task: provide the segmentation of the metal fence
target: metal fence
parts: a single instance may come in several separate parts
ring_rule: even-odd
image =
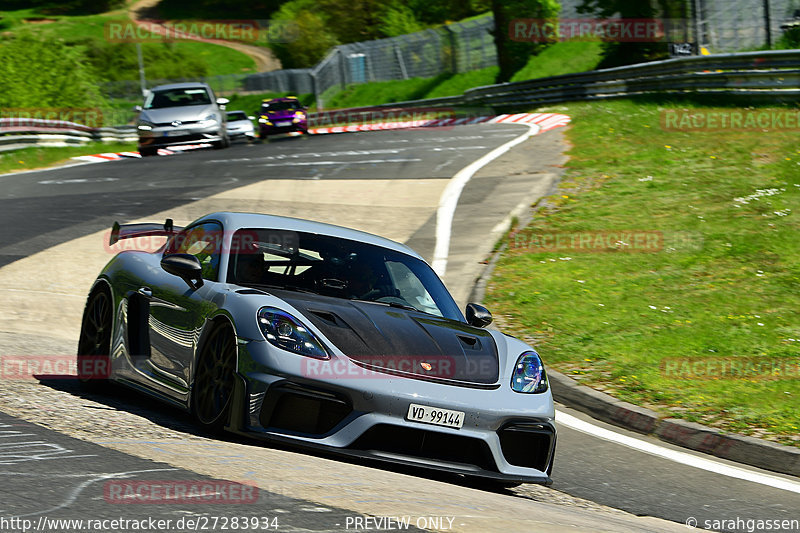
[[[310,71],[314,81],[318,108],[323,108],[325,94],[332,88],[344,88],[348,85],[368,82],[406,79],[416,77],[432,77],[445,72],[464,72],[497,65],[497,53],[491,32],[494,28],[494,17],[489,16],[469,21],[440,27],[397,37],[349,44],[335,47],[323,60]]]
[[[796,14],[800,18],[800,0],[687,0],[691,13],[687,22],[691,42],[696,42],[714,52],[728,52],[755,49],[777,43],[783,34],[782,25],[795,19]],[[578,18],[593,16],[577,12],[584,0],[560,0],[562,5],[561,18]]]
[[[799,0],[695,0],[700,38],[701,44],[706,44],[713,50],[728,51],[758,48],[776,43],[781,37],[783,33],[781,25],[793,19],[800,6]]]

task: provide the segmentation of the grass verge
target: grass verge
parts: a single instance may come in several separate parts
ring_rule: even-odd
[[[25,170],[44,168],[70,162],[71,157],[109,152],[137,151],[136,143],[106,143],[94,142],[79,146],[55,147],[31,147],[12,151],[0,152],[0,174]]]
[[[581,103],[556,108],[574,118],[568,133],[570,162],[557,194],[547,198],[529,227],[513,236],[489,283],[486,300],[512,332],[535,344],[549,365],[595,388],[670,416],[800,447],[800,311],[796,296],[800,288],[800,136],[796,130],[687,132],[665,131],[660,127],[660,112],[667,107],[702,113],[722,110],[686,102],[670,104],[639,100]],[[561,236],[561,248],[546,248]],[[766,112],[786,110],[757,108]]]
[[[445,73],[433,78],[412,78],[405,80],[374,82],[350,86],[344,90],[335,87],[323,94],[323,101],[326,109],[332,109],[367,106],[449,96],[461,95],[468,89],[479,86],[493,84],[498,71],[498,67],[491,67],[483,69],[457,74]]]
[[[514,82],[526,80],[595,70],[602,61],[604,57],[603,43],[587,41],[566,41],[553,44],[537,55],[531,57],[525,66],[514,74],[510,81]]]

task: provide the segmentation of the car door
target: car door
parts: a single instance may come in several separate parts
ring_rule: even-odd
[[[159,276],[160,283],[156,286],[140,288],[139,293],[146,295],[149,302],[148,328],[150,348],[144,371],[158,384],[161,391],[182,400],[188,392],[191,368],[196,346],[205,320],[217,307],[211,302],[218,287],[219,269],[222,235],[222,226],[216,222],[205,222],[187,228],[172,238],[165,249],[164,255],[176,253],[193,255],[198,258],[202,266],[203,285],[196,289],[180,277],[171,275]]]

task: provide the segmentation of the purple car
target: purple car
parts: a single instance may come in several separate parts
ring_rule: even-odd
[[[271,134],[294,132],[299,132],[304,134],[308,134],[308,125],[306,109],[297,98],[291,97],[286,97],[263,100],[259,114],[259,138],[264,139]]]

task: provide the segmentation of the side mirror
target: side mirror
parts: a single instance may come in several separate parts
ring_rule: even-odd
[[[171,254],[163,257],[161,261],[161,265],[164,270],[170,274],[180,277],[193,289],[198,289],[203,285],[202,272],[202,266],[198,258],[190,254]]]
[[[255,120],[255,116],[249,115],[248,114],[248,119],[251,120]]]
[[[484,307],[478,304],[470,303],[466,307],[466,319],[469,324],[476,327],[485,327],[492,323],[493,318],[490,312]]]
[[[137,112],[141,112],[143,109],[141,105],[137,105],[133,107],[133,110]]]
[[[223,106],[229,103],[230,101],[229,99],[225,98],[217,98],[216,103],[219,105]]]

